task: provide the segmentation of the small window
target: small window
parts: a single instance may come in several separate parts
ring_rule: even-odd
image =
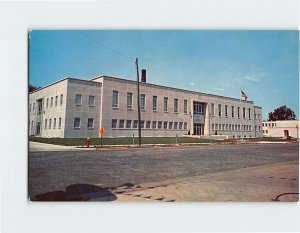
[[[157,121],[152,121],[152,129],[156,129],[157,125]]]
[[[89,106],[95,106],[95,96],[91,96],[90,94],[89,99]]]
[[[138,120],[134,120],[133,128],[136,128],[134,129],[138,128]]]
[[[178,113],[178,100],[176,97],[174,100],[174,113]]]
[[[52,119],[49,119],[49,127],[47,128],[51,129],[51,127]]]
[[[50,107],[49,106],[49,98],[47,98],[46,103],[46,108]]]
[[[158,129],[162,129],[162,121],[158,121]]]
[[[228,107],[229,106],[225,105],[225,117],[228,117]]]
[[[145,109],[145,94],[140,94],[140,110],[144,111]]]
[[[164,129],[167,129],[168,123],[169,122],[164,122]]]
[[[178,122],[174,122],[174,129],[177,130],[178,128]]]
[[[153,111],[157,111],[157,96],[153,96]]]
[[[113,90],[112,105],[113,108],[118,108],[119,93],[118,91],[114,90]]]
[[[173,122],[169,122],[169,128],[170,130],[173,129]]]
[[[184,130],[188,129],[187,128],[187,122],[184,122]]]
[[[58,128],[60,129],[61,128],[62,118],[59,118]]]
[[[179,122],[179,129],[182,130],[183,124],[183,122]]]
[[[47,129],[47,119],[45,119],[44,128]]]
[[[60,97],[60,105],[63,105],[63,94],[61,94]]]
[[[74,127],[75,129],[79,129],[80,127],[80,118],[76,118],[78,117],[74,118]]]
[[[57,128],[56,127],[56,118],[54,118],[53,129]]]
[[[132,120],[127,120],[126,124],[126,128],[131,128]]]
[[[164,97],[164,112],[168,112],[168,97]]]
[[[237,107],[237,110],[238,118],[240,118],[240,107]]]
[[[151,123],[151,121],[146,121],[146,128],[149,129],[150,129]]]
[[[80,94],[76,94],[75,104],[78,105],[82,105],[82,95]]]
[[[55,107],[57,107],[58,101],[58,96],[56,96],[55,99]]]
[[[211,103],[211,115],[214,116],[215,115],[214,104],[215,103]]]
[[[251,118],[251,110],[252,109],[248,108],[248,114],[250,120]]]
[[[33,113],[35,109],[35,104],[34,102],[32,106],[34,106],[32,108]]]
[[[117,128],[117,119],[112,119],[112,127],[113,129]]]
[[[127,109],[131,109],[134,107],[132,106],[133,100],[133,94],[131,92],[127,92]]]
[[[222,111],[221,104],[219,104],[218,107],[218,112],[219,116],[222,116]]]
[[[52,108],[53,106],[53,97],[51,97],[50,107]]]
[[[31,106],[32,106],[30,102],[29,107],[29,112],[31,112]]]
[[[188,100],[184,100],[184,114],[187,114],[188,112]]]
[[[124,128],[125,120],[121,119],[123,120],[119,120],[119,128]]]
[[[246,114],[245,113],[245,108],[243,108],[243,117],[244,119]]]
[[[216,129],[215,128],[215,125],[213,123],[212,125],[212,130]]]
[[[233,117],[234,119],[234,106],[231,106],[232,119]]]
[[[146,121],[142,120],[141,119],[140,124],[141,129],[144,129],[145,127],[145,122]]]
[[[94,121],[93,118],[88,118],[88,122],[87,127],[89,129],[93,129],[94,125]]]

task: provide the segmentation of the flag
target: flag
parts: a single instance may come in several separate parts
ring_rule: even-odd
[[[245,102],[248,98],[248,97],[241,89],[241,96],[245,98]]]

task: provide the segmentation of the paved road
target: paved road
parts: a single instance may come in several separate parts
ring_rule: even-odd
[[[236,170],[236,169],[283,162],[294,161],[298,161],[299,155],[298,144],[295,143],[291,144],[253,145],[204,146],[188,147],[127,149],[95,151],[76,151],[30,152],[29,155],[29,194],[31,198],[36,195],[60,190],[64,190],[71,185],[86,184],[94,185],[100,187],[112,187],[119,186],[125,183],[138,184],[149,182],[154,182],[180,178],[196,176],[224,171]]]

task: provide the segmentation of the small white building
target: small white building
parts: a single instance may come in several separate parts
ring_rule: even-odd
[[[299,136],[299,130],[298,132],[299,126],[299,121],[297,120],[281,120],[279,121],[263,121],[263,136],[266,137],[274,137],[287,138],[290,136],[294,138],[298,138]]]
[[[106,137],[132,137],[133,133],[136,137],[138,132],[137,87],[136,81],[106,76],[100,76],[88,81],[72,78],[66,78],[34,91],[29,94],[29,135],[48,137],[75,138],[82,137],[99,137],[99,129],[104,128]],[[249,138],[262,137],[262,108],[254,105],[253,101],[246,101],[229,97],[215,95],[186,90],[147,83],[145,79],[140,84],[140,96],[142,136],[167,136],[198,135],[202,137],[212,136],[234,138]]]

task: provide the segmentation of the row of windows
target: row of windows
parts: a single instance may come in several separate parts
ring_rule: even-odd
[[[58,100],[59,96],[57,96],[59,95],[55,96],[55,100],[54,97],[48,98],[46,100],[46,108],[52,108],[53,106],[57,107],[58,105]],[[35,101],[34,103],[30,103],[29,106],[29,112],[33,112],[35,111],[35,107],[38,107],[36,106],[35,105]],[[61,94],[60,97],[60,101],[59,103],[61,107],[63,104],[63,94]],[[50,99],[50,103],[49,101]],[[41,109],[40,110],[41,112]]]
[[[82,105],[82,95],[80,94],[76,94],[75,99],[75,104],[79,106]],[[95,96],[89,95],[88,103],[90,107],[91,105],[92,107],[95,106]]]
[[[182,130],[182,129],[186,130],[187,128],[187,122],[183,122],[159,121],[149,121],[141,120],[140,123],[142,129],[161,129],[178,130]],[[138,127],[138,120],[136,120],[112,119],[112,128],[115,129],[121,129],[125,128],[130,129],[137,129]]]
[[[276,123],[262,123],[263,125],[263,127],[269,127],[267,126],[272,127],[276,127]]]
[[[246,108],[242,108],[242,117],[245,118],[246,118],[246,114],[249,119],[251,119],[251,108],[248,108],[246,113]],[[222,104],[218,104],[218,116],[221,117],[223,116]],[[229,111],[228,105],[225,105],[224,108],[224,116],[227,117],[230,115],[228,113]],[[214,116],[215,116],[215,107],[214,103],[211,103],[211,115]],[[235,107],[233,106],[231,106],[231,117],[234,118],[235,116]],[[236,107],[237,113],[237,118],[240,118],[240,107]],[[257,115],[259,119],[260,118],[260,114],[256,115],[255,113],[255,119],[257,119]]]
[[[81,118],[75,117],[74,120],[74,128],[76,129],[80,129],[81,127]],[[94,119],[92,118],[88,118],[87,121],[87,128],[89,129],[93,129],[94,127]]]
[[[44,129],[56,129],[57,123],[57,118],[52,118],[54,119],[49,118],[51,119],[45,119],[44,122]],[[61,127],[62,118],[58,118],[58,129],[62,128]],[[53,123],[52,125],[52,121],[53,119]]]
[[[239,130],[246,131],[251,131],[252,129],[252,125],[242,125],[226,124],[212,124],[212,130],[222,130],[237,131],[241,131]]]
[[[268,130],[263,130],[263,134],[264,133],[268,134]]]
[[[113,90],[112,101],[112,107],[114,108],[118,108],[119,106],[119,91],[115,90]],[[127,109],[132,110],[133,108],[133,93],[129,92],[127,92]],[[147,110],[146,109],[146,95],[144,94],[140,94],[140,109],[143,111]],[[158,98],[157,96],[152,96],[152,111],[156,112],[157,110],[158,112],[158,106],[157,102]],[[178,98],[174,98],[173,107],[174,105],[174,113],[178,113],[179,111],[179,102]],[[168,97],[164,97],[164,104],[163,108],[164,112],[168,113],[168,101],[169,101]],[[184,104],[183,109],[184,109],[184,113],[187,114],[188,110],[188,101],[186,100],[184,100]]]

